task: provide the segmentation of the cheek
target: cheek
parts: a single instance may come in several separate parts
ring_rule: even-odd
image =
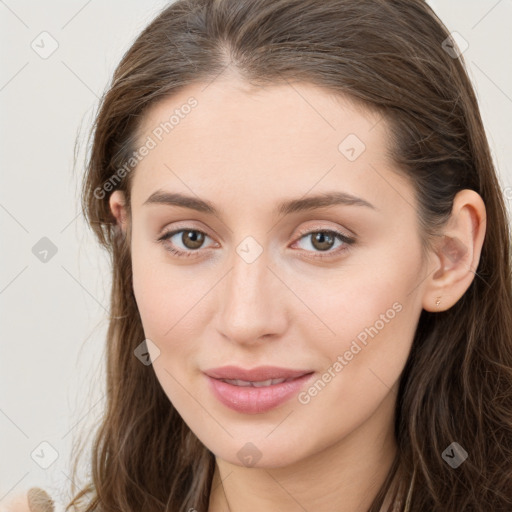
[[[323,300],[322,318],[336,334],[328,332],[319,337],[317,329],[310,327],[306,335],[310,341],[309,350],[322,363],[318,369],[319,377],[297,396],[299,410],[304,418],[323,417],[325,439],[332,440],[351,431],[372,415],[392,392],[398,381],[408,358],[420,311],[407,295],[410,291],[405,282],[397,283],[391,290],[377,279],[372,287],[353,287],[348,294],[336,294]],[[329,411],[328,416],[322,411]]]
[[[134,260],[133,269],[133,287],[135,297],[141,318],[145,334],[148,338],[152,338],[161,343],[167,339],[171,340],[177,329],[182,330],[186,325],[188,320],[186,311],[190,311],[193,305],[192,301],[196,293],[185,286],[183,280],[176,277],[176,273],[169,268],[161,268],[150,263],[139,265]]]
[[[337,382],[347,379],[343,386],[355,387],[378,385],[379,378],[391,387],[401,372],[408,356],[421,310],[420,294],[417,287],[421,274],[419,253],[414,247],[406,251],[379,251],[379,260],[350,264],[336,274],[332,272],[328,280],[303,280],[296,292],[315,313],[315,318],[308,314],[307,321],[302,322],[304,331],[302,337],[309,340],[316,353],[321,353],[325,368],[338,375],[346,375]]]
[[[208,303],[208,294],[216,279],[208,269],[201,271],[196,268],[171,262],[163,247],[152,248],[148,245],[139,247],[134,240],[132,252],[133,286],[134,294],[146,337],[156,343],[164,357],[176,361],[179,354],[182,358],[197,348],[200,338],[200,331],[207,323],[205,307]]]
[[[177,282],[171,266],[165,264],[163,257],[163,248],[158,244],[153,244],[145,240],[135,229],[131,247],[132,257],[132,269],[133,289],[145,334],[147,338],[151,339],[160,346],[163,339],[176,322],[175,318],[181,311],[184,293],[182,283]]]

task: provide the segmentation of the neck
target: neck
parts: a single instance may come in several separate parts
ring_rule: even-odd
[[[263,468],[238,466],[217,457],[210,497],[209,512],[259,512],[263,509],[267,512],[288,511],[321,510],[325,512],[366,512],[383,484],[390,469],[397,449],[394,433],[395,392],[390,392],[377,410],[355,430],[337,442],[330,444],[308,457],[285,467]]]

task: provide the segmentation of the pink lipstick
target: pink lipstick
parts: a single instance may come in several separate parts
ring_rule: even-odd
[[[270,366],[263,366],[251,369],[245,369],[234,366],[225,366],[204,371],[209,382],[210,388],[217,399],[226,406],[238,412],[249,414],[263,413],[280,405],[297,394],[306,382],[310,380],[314,372],[310,370],[299,370]]]

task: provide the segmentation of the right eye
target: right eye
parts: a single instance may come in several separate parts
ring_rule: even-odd
[[[202,245],[203,245],[206,238],[210,238],[207,234],[199,230],[191,228],[182,228],[182,229],[170,231],[163,234],[158,240],[160,242],[164,245],[165,249],[179,257],[195,257]],[[176,247],[176,243],[181,243],[183,247]],[[176,237],[174,241],[172,239]]]

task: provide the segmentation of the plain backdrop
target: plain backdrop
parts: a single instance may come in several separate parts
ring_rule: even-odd
[[[58,503],[65,499],[72,484],[70,480],[70,452],[73,442],[99,422],[105,402],[102,388],[104,349],[110,287],[108,259],[86,227],[79,208],[80,186],[83,173],[83,154],[79,154],[77,164],[73,170],[75,139],[84,144],[97,104],[119,60],[137,35],[168,2],[162,1],[109,0],[37,1],[0,0],[1,67],[0,72],[0,162],[1,176],[0,199],[1,252],[0,279],[1,343],[0,366],[0,501],[36,484],[48,490]],[[459,33],[469,45],[463,54],[477,93],[490,144],[510,211],[512,204],[512,153],[510,121],[512,114],[512,0],[437,0],[430,3],[451,31]]]

